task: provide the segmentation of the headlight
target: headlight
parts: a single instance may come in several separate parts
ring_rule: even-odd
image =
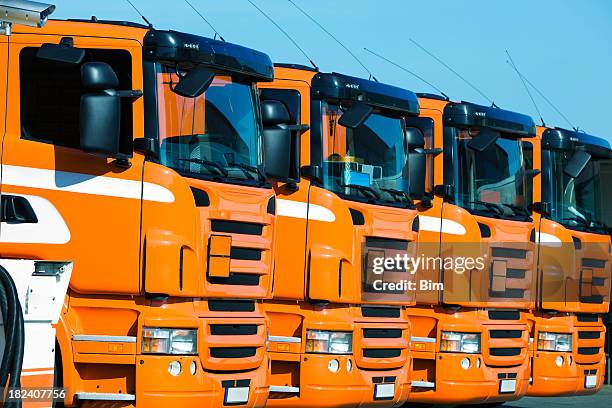
[[[570,334],[559,333],[543,332],[539,332],[538,339],[538,343],[537,347],[539,351],[572,352],[572,335]]]
[[[306,352],[309,353],[344,354],[348,354],[352,353],[352,333],[348,332],[338,332],[314,330],[307,330],[306,337]]]
[[[480,349],[481,337],[479,333],[443,332],[441,334],[441,338],[440,351],[444,352],[467,353],[479,353]]]
[[[142,353],[147,354],[164,354],[187,355],[197,354],[197,329],[182,329],[166,328],[144,327],[142,337]]]

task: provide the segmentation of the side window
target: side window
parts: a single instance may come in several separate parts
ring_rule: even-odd
[[[37,58],[38,47],[27,47],[20,51],[20,94],[21,138],[60,146],[80,148],[79,125],[80,96],[90,91],[82,87],[80,73],[81,65],[60,65]],[[108,49],[86,49],[86,56],[83,63],[96,61],[108,63],[114,70],[119,80],[118,90],[132,90],[132,62],[130,53],[126,50]],[[121,134],[120,153],[132,155],[132,134],[133,120],[131,99],[121,100]]]
[[[424,117],[409,117],[405,119],[407,128],[413,127],[418,129],[423,133],[425,144],[425,150],[432,150],[434,147],[434,123],[433,119]],[[425,192],[429,197],[433,197],[434,181],[434,154],[427,154],[426,161],[426,169]]]

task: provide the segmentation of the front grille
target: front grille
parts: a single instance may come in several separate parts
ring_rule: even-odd
[[[599,353],[600,348],[598,347],[579,347],[578,350],[578,354],[585,355],[595,355]]]
[[[598,331],[580,331],[578,334],[579,339],[599,339],[600,337],[600,332]]]
[[[493,257],[505,258],[526,259],[528,251],[527,250],[512,248],[502,248],[496,247],[491,249]]]
[[[263,231],[263,225],[255,223],[247,222],[234,221],[218,220],[211,220],[211,227],[212,231],[217,232],[230,233],[250,235],[262,235]]]
[[[401,356],[401,349],[397,348],[380,348],[382,349],[376,348],[378,349],[363,349],[363,356],[366,358],[393,358]]]
[[[493,298],[505,298],[520,299],[524,298],[525,289],[510,288],[506,288],[505,291],[495,291],[491,290],[489,295]],[[511,277],[507,276],[505,277],[509,278]]]
[[[490,320],[519,320],[520,318],[520,312],[516,310],[492,310],[488,311],[488,316]]]
[[[391,318],[400,318],[400,308],[382,307],[361,306],[362,317],[371,317],[378,318],[382,317]]]
[[[210,325],[210,335],[253,335],[257,334],[257,325],[253,324],[214,324]]]
[[[262,256],[262,250],[257,248],[232,247],[230,251],[230,259],[247,260],[253,260],[257,261],[261,260]]]
[[[367,328],[363,328],[363,338],[402,338],[402,329],[385,329]]]
[[[522,332],[521,330],[490,330],[490,337],[496,339],[514,339],[521,338]]]
[[[216,358],[245,358],[255,356],[256,352],[256,347],[214,347],[210,349],[210,353],[211,357]]]
[[[577,317],[578,322],[589,323],[594,323],[598,322],[599,318],[598,315],[592,314],[578,314]]]
[[[601,269],[605,268],[605,266],[606,262],[604,260],[588,258],[583,258],[582,261],[582,266],[584,267]]]
[[[520,355],[521,351],[521,348],[490,348],[488,353],[492,356],[499,357],[505,357],[516,356]]]
[[[209,281],[214,284],[227,285],[258,286],[260,278],[258,275],[239,273],[231,272],[229,277],[208,277]]]
[[[209,300],[208,303],[209,310],[215,312],[255,312],[255,302],[247,300]]]

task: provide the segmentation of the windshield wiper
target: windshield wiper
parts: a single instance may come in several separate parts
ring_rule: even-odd
[[[501,204],[504,206],[511,209],[516,215],[523,216],[527,218],[531,218],[531,213],[524,207],[512,204]]]
[[[391,196],[402,199],[405,199],[406,201],[409,205],[413,205],[413,202],[409,195],[404,191],[399,190],[391,188],[382,188],[379,190],[389,193]]]
[[[248,178],[253,179],[255,179],[251,176],[250,172],[254,173],[258,175],[259,181],[265,181],[265,176],[258,167],[250,165],[243,163],[232,162],[228,162],[229,167],[235,167],[241,169]]]
[[[341,187],[348,188],[354,188],[365,196],[368,197],[373,198],[376,200],[381,200],[380,196],[377,191],[370,187],[366,186],[351,184],[344,184],[346,185],[341,185]]]
[[[499,205],[493,203],[477,200],[475,201],[466,201],[463,203],[470,204],[474,204],[483,206],[498,216],[503,216],[504,212],[503,208]]]
[[[222,166],[219,164],[213,161],[202,159],[191,158],[189,159],[179,158],[178,160],[202,165],[209,169],[213,169],[223,176],[226,177],[229,175],[228,171]]]

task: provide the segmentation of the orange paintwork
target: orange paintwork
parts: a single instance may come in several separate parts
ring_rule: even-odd
[[[335,222],[326,222],[278,215],[276,222],[274,298],[262,304],[271,323],[269,347],[272,367],[271,386],[299,387],[299,394],[293,393],[271,392],[268,406],[375,406],[388,407],[401,405],[408,397],[410,390],[409,374],[411,365],[409,353],[410,328],[405,316],[405,307],[411,303],[405,295],[384,297],[362,297],[363,244],[368,236],[415,241],[416,235],[410,228],[417,211],[362,203],[344,200],[334,193],[301,179],[296,190],[280,184],[275,187],[277,198],[327,208],[335,215]],[[258,84],[259,88],[297,90],[301,95],[301,124],[311,124],[310,82],[315,73],[309,70],[275,67],[275,79],[272,83]],[[313,354],[305,352],[305,336],[308,329],[353,332],[353,351],[351,355],[339,355]],[[398,317],[380,318],[362,316],[361,305],[394,305],[400,313]],[[395,395],[391,400],[374,400],[374,383],[390,377],[395,384]],[[367,328],[401,330],[401,338],[362,338],[362,331]],[[391,348],[400,350],[399,356],[390,358],[365,358],[362,353],[364,349]],[[301,165],[310,164],[310,130],[301,135]],[[364,225],[354,225],[348,208],[356,209],[364,215]],[[339,360],[340,370],[333,374],[328,368],[329,360]],[[299,343],[277,342],[274,336],[299,338]],[[347,372],[346,365],[350,361],[351,370]],[[323,301],[314,304],[308,299]]]
[[[129,168],[117,166],[112,160],[88,154],[76,149],[21,139],[19,57],[23,47],[39,47],[44,43],[59,43],[62,37],[73,37],[75,47],[117,49],[129,52],[132,60],[132,89],[144,89],[142,40],[147,29],[88,22],[50,21],[41,29],[16,26],[10,39],[9,61],[0,65],[0,73],[8,68],[8,82],[1,81],[0,101],[3,111],[6,95],[6,128],[2,142],[2,165],[76,173],[92,179],[99,176],[161,186],[173,195],[170,202],[96,194],[2,184],[2,192],[43,197],[55,206],[69,228],[71,238],[64,244],[0,244],[2,258],[72,261],[74,266],[68,292],[56,330],[58,349],[63,372],[62,385],[68,389],[66,406],[76,405],[75,393],[134,393],[138,407],[167,406],[223,406],[225,383],[234,384],[237,379],[250,384],[248,407],[262,407],[267,399],[269,380],[269,363],[266,351],[267,323],[259,300],[271,295],[274,233],[274,215],[266,211],[274,192],[271,188],[256,188],[185,178],[167,167],[145,160],[142,154],[134,152]],[[209,240],[212,234],[227,236],[233,247],[261,249],[261,260],[229,260],[231,272],[259,276],[259,285],[241,286],[214,283],[207,279]],[[142,326],[198,328],[198,356],[176,356],[142,355],[141,350]],[[211,219],[261,224],[260,236],[212,231]],[[253,299],[253,311],[210,311],[210,299],[238,299]],[[135,138],[144,136],[144,102],[142,97],[133,100],[133,134]],[[251,357],[239,358],[211,357],[213,347],[239,347],[256,350]],[[247,335],[213,335],[210,330],[213,325],[255,326],[255,333]],[[128,336],[136,338],[136,342],[74,341],[73,335]],[[191,187],[206,191],[211,202],[207,207],[196,207]],[[168,363],[173,360],[182,362],[182,373],[175,378],[168,373]],[[0,42],[3,58],[7,53],[7,37],[1,36]],[[133,402],[114,402],[112,406],[130,406]],[[144,294],[164,294],[168,297],[148,298]],[[192,376],[189,366],[193,361],[197,371]],[[203,99],[193,108],[202,110]],[[24,376],[24,385],[29,384],[28,376]]]
[[[606,362],[604,347],[606,328],[598,314],[606,313],[609,308],[609,300],[611,273],[610,236],[569,229],[558,223],[534,213],[534,224],[539,223],[540,231],[557,237],[562,243],[560,248],[540,247],[542,294],[541,305],[531,313],[533,343],[531,347],[533,380],[528,390],[529,396],[547,396],[590,395],[600,390],[605,376]],[[597,304],[584,303],[580,301],[581,285],[581,263],[583,258],[606,259],[606,267],[600,270],[595,269],[596,276],[603,278],[604,286],[599,287],[604,298],[604,302]],[[550,352],[537,350],[537,341],[539,332],[567,333],[572,335],[572,352]],[[533,140],[534,168],[542,169],[542,157],[541,138],[546,127],[537,127],[537,139]],[[534,203],[542,199],[542,180],[539,174],[534,179]],[[594,388],[585,388],[585,371],[590,372],[596,370],[597,382]],[[597,347],[600,351],[591,355],[581,355],[578,349],[584,347]],[[598,333],[597,339],[580,339],[580,332]],[[591,314],[595,320],[590,322],[580,321],[578,314]],[[580,249],[574,247],[574,238],[586,244]],[[560,368],[555,361],[559,356],[563,358],[563,363]],[[551,265],[557,265],[556,269],[548,270]]]

